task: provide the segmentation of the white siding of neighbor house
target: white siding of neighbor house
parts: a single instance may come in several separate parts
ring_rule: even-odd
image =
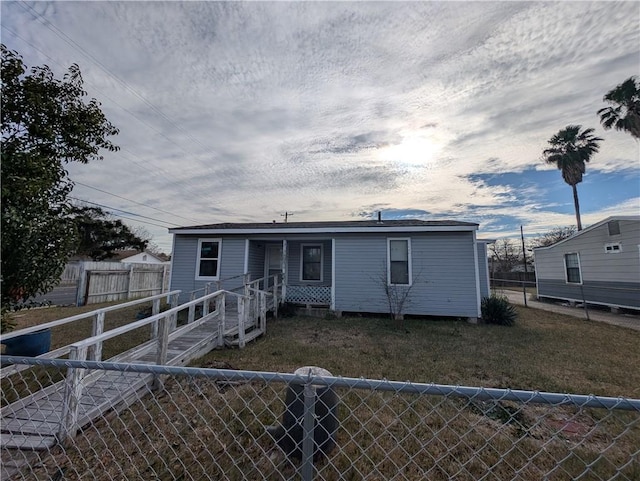
[[[156,264],[162,264],[165,262],[148,253],[138,253],[126,258],[120,260],[121,263],[136,263],[141,264],[139,263]]]
[[[411,235],[411,253],[413,284],[404,310],[405,314],[465,317],[478,317],[473,237],[471,232],[453,233],[431,233]],[[387,260],[387,238],[395,237],[381,234],[364,236],[355,235],[336,237],[336,267],[335,308],[339,311],[388,313],[388,307],[383,285]]]
[[[587,302],[616,306],[640,308],[640,220],[619,220],[620,234],[610,236],[607,222],[548,248],[535,250],[535,264],[539,296],[580,301],[584,298]],[[577,253],[579,257],[582,281],[582,285],[566,283],[564,257],[568,253]],[[609,253],[605,252],[605,244],[620,242],[621,252]]]

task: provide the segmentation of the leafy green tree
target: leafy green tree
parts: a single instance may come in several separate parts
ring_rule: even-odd
[[[631,134],[635,139],[640,139],[640,84],[636,77],[632,76],[610,91],[603,97],[603,101],[614,106],[599,109],[597,113],[600,117],[601,123],[605,129],[615,128],[616,130],[625,131]]]
[[[149,242],[139,237],[125,224],[121,220],[113,218],[102,209],[95,207],[73,207],[72,216],[78,233],[77,242],[74,252],[77,255],[87,255],[97,262],[113,257],[118,250],[129,249],[145,250]]]
[[[586,163],[590,161],[591,157],[599,151],[599,144],[603,139],[593,136],[594,129],[590,128],[582,130],[580,125],[569,125],[553,136],[548,142],[551,147],[543,151],[543,158],[545,162],[556,165],[561,172],[564,181],[572,187],[578,231],[582,230],[577,184],[581,182],[586,169]]]
[[[67,197],[73,187],[64,166],[70,162],[86,163],[103,158],[99,153],[102,148],[113,152],[119,149],[106,138],[119,132],[105,117],[96,99],[85,102],[86,93],[83,89],[83,81],[78,65],[72,65],[61,81],[55,78],[49,66],[33,67],[28,72],[19,54],[2,45],[1,82],[2,155],[1,162],[1,254],[2,258],[1,297],[3,314],[31,296],[47,291],[56,284],[69,256],[74,250],[76,231],[73,219],[69,217],[70,207]]]

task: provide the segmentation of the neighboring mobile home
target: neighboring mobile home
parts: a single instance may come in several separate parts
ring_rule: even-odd
[[[187,301],[189,292],[202,288],[208,283],[228,289],[242,285],[242,274],[248,274],[253,280],[278,273],[282,273],[285,301],[296,304],[322,306],[338,312],[389,313],[385,285],[401,290],[411,288],[404,310],[404,314],[479,318],[481,298],[489,295],[486,243],[476,239],[477,224],[452,221],[374,220],[369,221],[265,223],[227,223],[169,229],[174,235],[172,259],[171,288],[183,290],[181,302]]]
[[[597,223],[549,247],[534,249],[538,297],[549,298],[626,308],[640,309],[640,216],[614,216]]]

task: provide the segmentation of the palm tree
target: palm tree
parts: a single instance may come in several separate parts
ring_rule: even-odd
[[[561,170],[564,181],[572,187],[576,214],[577,226],[578,231],[582,230],[577,189],[577,184],[581,182],[586,168],[586,164],[599,149],[599,144],[603,139],[593,136],[594,129],[588,128],[582,131],[580,125],[569,125],[553,136],[548,142],[552,146],[543,151],[543,158],[547,163],[554,164]]]
[[[603,97],[603,101],[613,105],[613,107],[606,107],[601,109],[597,112],[600,117],[600,121],[605,129],[615,128],[617,130],[629,132],[635,139],[640,139],[640,83],[637,82],[637,78],[632,76],[610,91]]]

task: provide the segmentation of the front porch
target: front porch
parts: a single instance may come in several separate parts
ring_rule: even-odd
[[[245,249],[245,271],[250,279],[268,278],[280,273],[283,285],[282,292],[284,302],[299,305],[332,308],[333,290],[333,239],[323,239],[310,238],[302,240],[247,239]]]

